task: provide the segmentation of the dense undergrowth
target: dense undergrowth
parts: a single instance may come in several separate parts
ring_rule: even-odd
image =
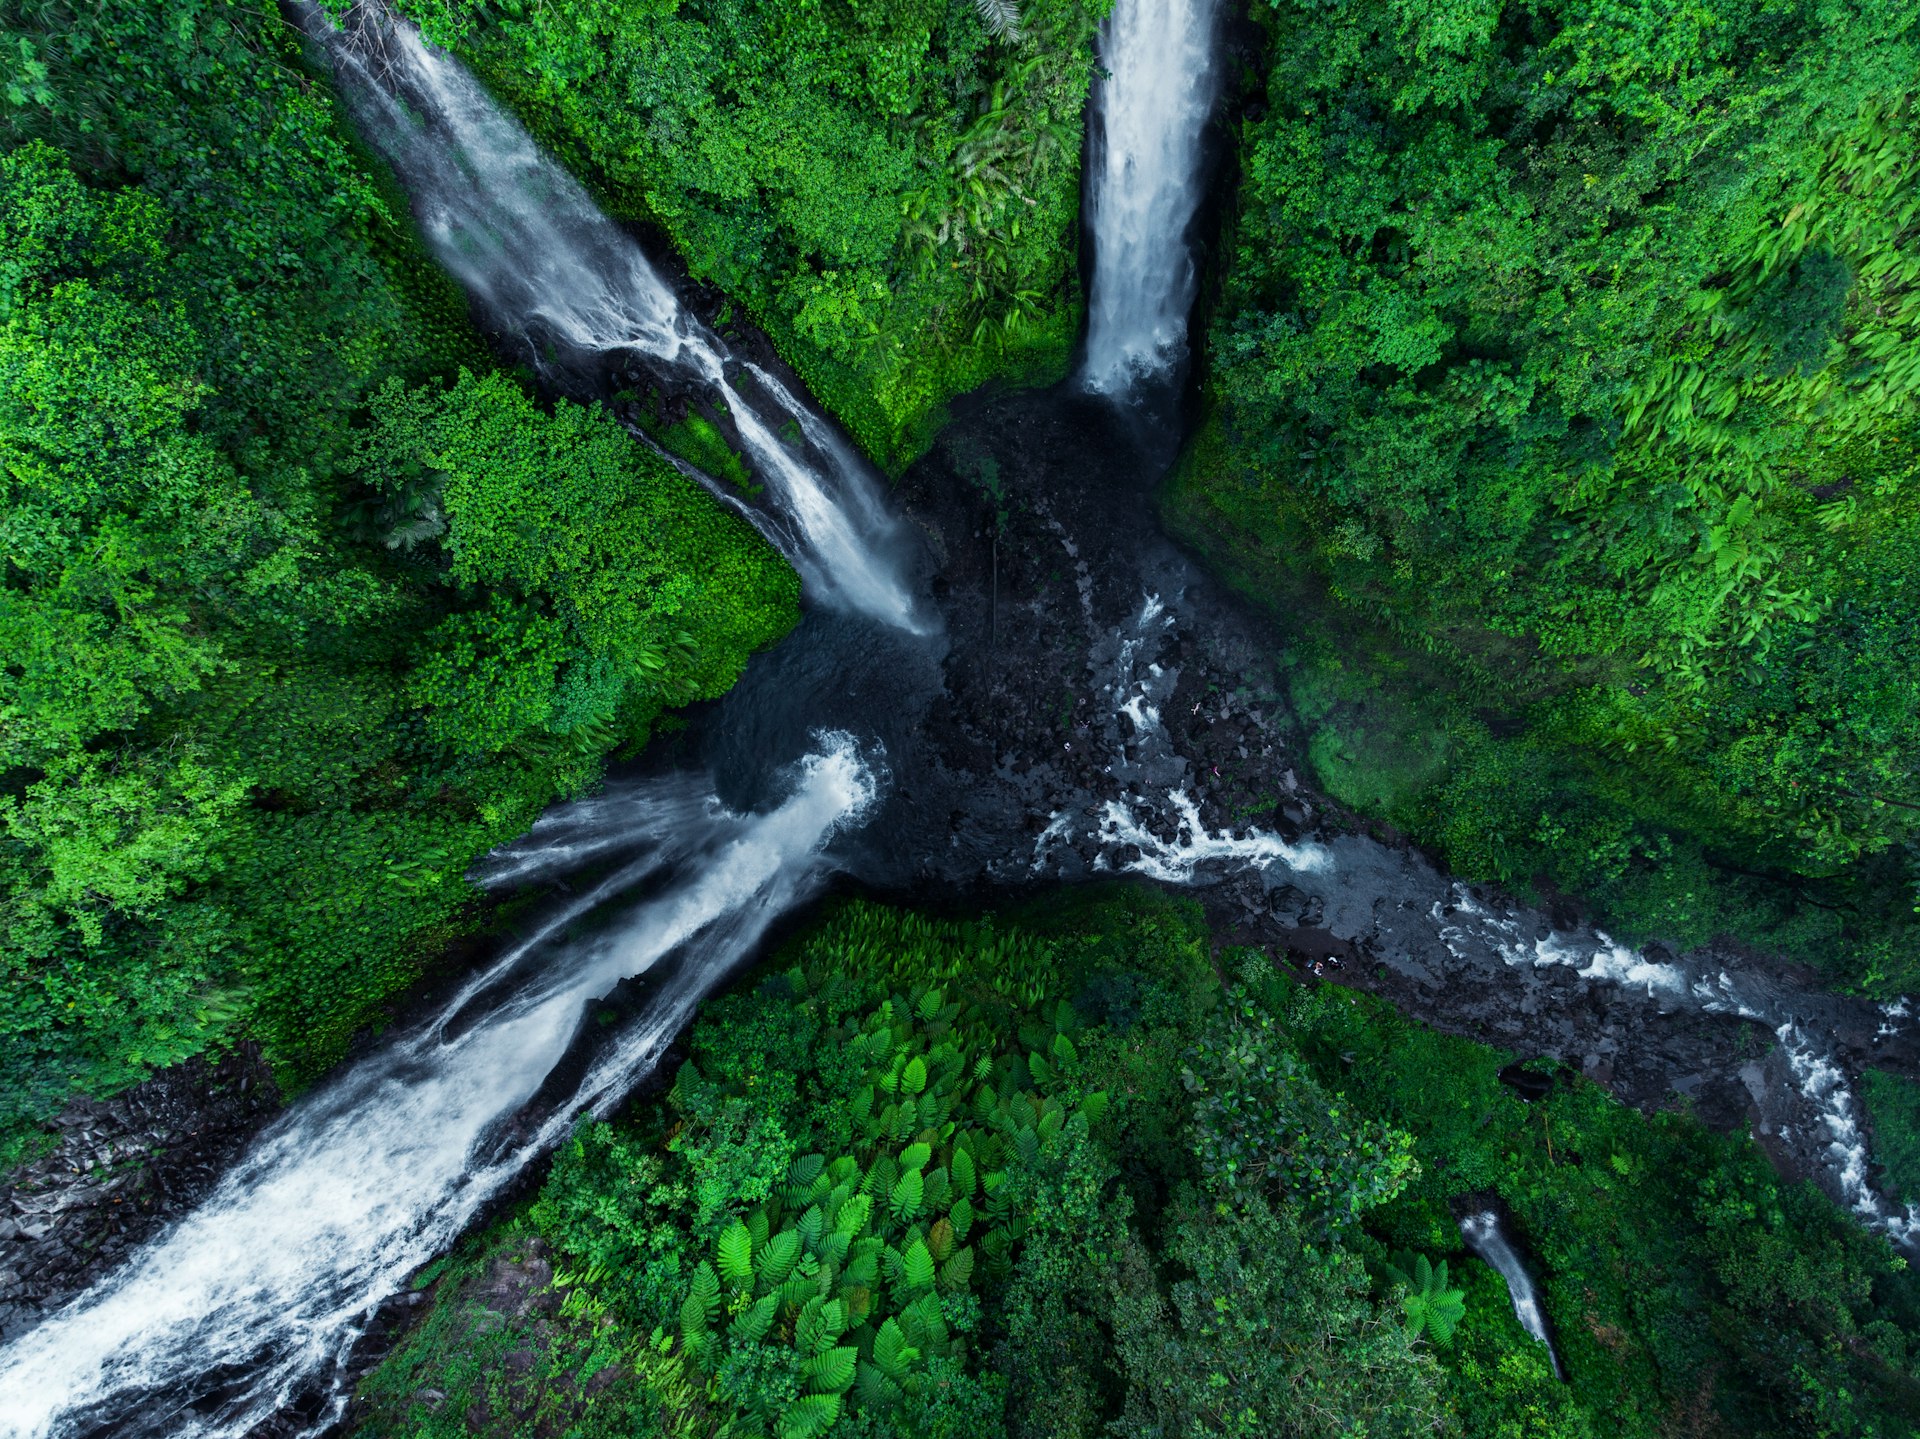
[[[781,635],[796,617],[797,580],[749,529],[592,409],[537,405],[480,347],[458,294],[417,247],[403,201],[362,154],[273,8],[215,1],[171,7],[109,2],[0,6],[0,784],[0,1160],[14,1152],[26,1125],[76,1091],[106,1092],[219,1041],[250,1033],[294,1079],[331,1062],[381,1001],[416,977],[474,902],[461,871],[556,796],[590,782],[606,752],[642,741],[665,707],[725,690],[751,651]]]
[[[1497,1078],[1512,1055],[1435,1034],[1351,990],[1297,986],[1249,950],[1216,957],[1196,906],[1139,889],[1056,896],[1024,914],[958,924],[856,903],[839,908],[703,1013],[670,1094],[575,1133],[536,1198],[439,1269],[435,1311],[360,1389],[366,1435],[951,1435],[1384,1435],[1450,1431],[1480,1439],[1662,1435],[1902,1435],[1920,1418],[1920,1293],[1904,1265],[1808,1186],[1780,1183],[1749,1139],[1711,1135],[1686,1114],[1639,1115],[1564,1071],[1530,1104]],[[1465,1205],[1499,1204],[1530,1250],[1567,1380],[1518,1325],[1499,1277],[1465,1252],[1454,1215]]]
[[[431,36],[451,45],[540,138],[595,187],[614,215],[660,228],[692,275],[738,303],[879,464],[896,472],[930,443],[950,398],[988,381],[1043,382],[1063,375],[1081,312],[1077,270],[1082,112],[1091,79],[1098,0],[1028,0],[1022,5],[937,0],[791,5],[758,0],[647,0],[635,5],[517,0],[404,0]]]
[[[1297,986],[1251,951],[1214,955],[1196,905],[1120,888],[1053,897],[1023,914],[957,924],[858,903],[838,908],[702,1013],[671,1094],[575,1132],[534,1202],[470,1242],[441,1272],[432,1316],[361,1386],[361,1434],[416,1439],[467,1434],[872,1436],[1369,1435],[1453,1432],[1479,1439],[1908,1434],[1920,1416],[1920,1290],[1883,1241],[1866,1235],[1809,1186],[1783,1185],[1745,1137],[1714,1137],[1684,1113],[1644,1117],[1564,1072],[1530,1105],[1497,1078],[1512,1056],[1438,1035],[1351,991]],[[1540,1278],[1567,1382],[1517,1323],[1499,1277],[1465,1253],[1454,1215],[1464,1201],[1502,1205]]]
[[[1590,895],[1627,927],[1696,939],[1724,930],[1794,947],[1841,979],[1890,994],[1920,978],[1920,487],[1920,346],[1920,128],[1911,99],[1920,15],[1898,3],[1781,3],[1704,9],[1583,0],[1420,9],[1254,1],[1268,44],[1239,142],[1243,174],[1207,350],[1212,414],[1167,498],[1170,519],[1296,629],[1287,664],[1328,782],[1439,847],[1463,873]]]

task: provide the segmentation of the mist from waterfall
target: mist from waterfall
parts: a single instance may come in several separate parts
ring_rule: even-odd
[[[267,1130],[209,1199],[86,1293],[0,1353],[0,1434],[10,1438],[237,1439],[317,1385],[330,1396],[315,1431],[339,1416],[346,1359],[379,1304],[453,1241],[494,1194],[562,1137],[580,1112],[608,1113],[657,1060],[700,1002],[780,915],[810,896],[828,868],[822,850],[840,828],[860,821],[876,796],[875,775],[848,735],[830,734],[792,772],[789,798],[766,814],[730,813],[691,777],[670,776],[555,812],[535,834],[485,861],[478,872],[504,882],[557,871],[626,847],[630,857],[459,989],[430,1022],[355,1062]],[[644,975],[649,990],[637,1013],[575,1064],[589,1006],[623,981]],[[637,885],[649,894],[585,937],[568,937],[568,927]]]
[[[318,6],[304,0],[295,8],[305,32],[323,50],[357,125],[397,172],[433,253],[504,329],[525,339],[537,358],[551,345],[582,354],[637,354],[697,383],[726,411],[778,514],[754,510],[722,482],[699,476],[722,501],[746,514],[791,561],[813,597],[913,632],[928,629],[910,585],[903,531],[882,503],[870,471],[846,444],[790,445],[779,433],[791,423],[807,436],[832,432],[828,425],[763,372],[740,363],[721,339],[690,314],[631,237],[597,208],[582,186],[550,159],[454,58],[426,43],[414,26],[373,4],[357,4],[339,27]]]
[[[1099,40],[1103,73],[1092,99],[1097,122],[1093,135],[1085,200],[1094,261],[1082,382],[1089,391],[1121,395],[1140,381],[1165,374],[1186,358],[1187,322],[1196,292],[1196,270],[1188,234],[1202,194],[1201,138],[1217,92],[1218,0],[1117,0]]]

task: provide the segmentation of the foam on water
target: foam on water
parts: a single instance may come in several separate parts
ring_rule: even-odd
[[[338,28],[316,4],[300,3],[296,8],[306,32],[323,49],[359,126],[393,166],[411,196],[423,233],[438,258],[505,329],[522,336],[537,359],[552,342],[580,352],[638,354],[696,380],[724,404],[779,513],[775,524],[756,514],[762,532],[783,550],[814,597],[917,633],[928,628],[907,576],[902,530],[883,505],[863,467],[831,458],[852,452],[835,439],[824,464],[794,452],[728,375],[742,367],[721,339],[690,314],[631,237],[597,209],[583,187],[548,157],[455,59],[425,42],[413,25],[364,2]],[[783,410],[816,436],[831,432],[828,425],[762,372],[755,372]],[[743,505],[722,483],[703,477],[717,495],[738,510]]]
[[[1175,365],[1186,353],[1186,323],[1195,295],[1196,269],[1186,237],[1201,197],[1201,139],[1217,90],[1216,42],[1217,0],[1118,0],[1101,33],[1100,55],[1104,72],[1092,100],[1096,115],[1085,200],[1095,255],[1082,383],[1094,392],[1117,395]]]
[[[1142,816],[1118,801],[1108,801],[1102,811],[1098,832],[1099,842],[1109,850],[1137,849],[1138,854],[1120,861],[1117,868],[1171,883],[1192,883],[1201,865],[1216,862],[1264,870],[1277,863],[1300,872],[1316,872],[1331,868],[1331,856],[1320,844],[1292,844],[1274,834],[1254,828],[1239,836],[1225,829],[1216,835],[1206,827],[1193,800],[1182,790],[1166,797],[1177,819],[1172,837],[1162,837],[1148,828]],[[1101,854],[1095,868],[1110,867],[1108,855]]]
[[[1894,1206],[1870,1184],[1869,1150],[1860,1119],[1860,1104],[1841,1066],[1794,1021],[1786,1021],[1775,1032],[1801,1095],[1813,1112],[1817,1132],[1809,1137],[1824,1153],[1830,1174],[1836,1179],[1841,1198],[1866,1225],[1886,1232],[1896,1243],[1910,1246],[1920,1243],[1920,1205]]]
[[[110,1428],[116,1435],[239,1436],[341,1364],[376,1306],[453,1239],[499,1188],[558,1139],[580,1111],[606,1112],[623,1096],[770,921],[808,895],[825,869],[821,851],[837,829],[859,820],[876,797],[873,774],[848,735],[832,734],[795,770],[790,798],[769,813],[745,815],[705,806],[703,832],[680,837],[675,878],[588,942],[553,943],[562,925],[606,897],[603,884],[456,994],[437,1019],[353,1065],[271,1128],[205,1203],[94,1288],[0,1354],[0,1433],[30,1439]],[[587,1002],[671,957],[640,1018],[591,1061],[567,1098],[521,1129],[501,1124],[531,1101],[570,1044]],[[492,1005],[456,1027],[445,1021],[489,999]]]

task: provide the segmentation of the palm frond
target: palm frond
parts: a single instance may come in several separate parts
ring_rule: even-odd
[[[1021,19],[1017,0],[973,0],[983,22],[996,38],[1007,41],[1016,41],[1021,38]]]

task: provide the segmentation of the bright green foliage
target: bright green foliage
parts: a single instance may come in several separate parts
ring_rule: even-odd
[[[1861,1093],[1872,1128],[1873,1149],[1892,1191],[1911,1203],[1920,1201],[1920,1082],[1887,1071],[1869,1070],[1862,1075]]]
[[[823,1432],[866,1439],[1105,1439],[1113,1434],[1330,1436],[1454,1433],[1492,1439],[1645,1439],[1728,1432],[1768,1439],[1896,1439],[1914,1431],[1920,1289],[1890,1251],[1808,1187],[1783,1186],[1745,1137],[1715,1138],[1683,1114],[1643,1117],[1576,1079],[1529,1107],[1496,1077],[1513,1056],[1436,1034],[1344,989],[1299,989],[1239,957],[1245,982],[1221,1006],[1197,909],[1141,890],[1092,888],[1046,896],[1024,914],[959,925],[854,902],[838,906],[745,985],[706,1006],[672,1096],[612,1125],[586,1124],[564,1150],[530,1215],[556,1266],[556,1289],[529,1304],[552,1319],[519,1383],[479,1375],[430,1328],[377,1375],[382,1434],[569,1432],[633,1436]],[[1278,1183],[1286,1165],[1270,1162],[1259,1182],[1209,1186],[1202,1167],[1223,1143],[1177,1073],[1231,1036],[1286,1077],[1290,1125],[1311,1093],[1353,1133],[1410,1133],[1420,1163],[1330,1234],[1318,1192]],[[1519,1326],[1500,1276],[1464,1251],[1454,1212],[1497,1192],[1539,1285],[1568,1378]],[[493,1280],[440,1298],[435,1325],[497,1301]],[[531,1243],[524,1224],[479,1246],[499,1261]],[[590,1352],[623,1366],[603,1392],[581,1378]],[[898,988],[892,972],[916,963],[947,977]],[[488,1417],[469,1432],[451,1426],[478,1399]],[[494,1396],[503,1388],[525,1400],[510,1418]],[[1040,976],[1036,1002],[1006,998]]]
[[[214,0],[180,9],[108,0],[0,10],[0,648],[0,1158],[26,1123],[78,1091],[102,1093],[225,1039],[260,1037],[290,1080],[313,1074],[446,942],[476,897],[460,873],[553,798],[591,782],[607,749],[642,739],[661,707],[723,690],[751,650],[778,636],[795,618],[795,578],[749,530],[595,412],[563,405],[549,414],[497,373],[435,379],[486,360],[456,295],[415,246],[273,9]]]
[[[1784,1184],[1747,1136],[1716,1137],[1681,1113],[1641,1116],[1577,1079],[1530,1106],[1496,1077],[1511,1055],[1433,1033],[1376,1002],[1332,988],[1280,998],[1286,1030],[1323,1080],[1337,1076],[1355,1112],[1412,1132],[1422,1168],[1400,1196],[1370,1212],[1367,1222],[1382,1244],[1377,1263],[1398,1249],[1459,1253],[1453,1199],[1495,1192],[1510,1212],[1542,1292],[1568,1380],[1562,1387],[1514,1320],[1504,1287],[1474,1260],[1450,1260],[1451,1282],[1467,1291],[1467,1312],[1439,1358],[1455,1376],[1453,1403],[1480,1433],[1664,1436],[1688,1413],[1717,1414],[1731,1431],[1756,1436],[1903,1435],[1919,1420],[1910,1336],[1920,1322],[1920,1294],[1903,1261],[1808,1184]]]
[[[595,750],[643,733],[661,707],[722,694],[758,643],[790,626],[797,602],[797,578],[768,550],[747,540],[744,526],[600,412],[561,402],[548,414],[501,374],[479,379],[463,371],[450,392],[431,385],[408,392],[393,380],[374,399],[374,424],[360,452],[362,478],[390,499],[389,511],[418,503],[445,517],[450,582],[489,597],[488,608],[454,614],[427,641],[436,653],[421,668],[413,693],[426,707],[429,733],[460,753],[492,753],[533,735],[559,735]]]
[[[1436,1267],[1424,1256],[1401,1252],[1381,1268],[1389,1279],[1407,1290],[1401,1300],[1407,1319],[1407,1329],[1410,1336],[1430,1335],[1434,1343],[1442,1345],[1449,1343],[1458,1324],[1465,1314],[1465,1291],[1448,1287],[1448,1262],[1443,1258]]]
[[[1201,1033],[1182,1079],[1194,1099],[1194,1133],[1201,1171],[1210,1186],[1227,1196],[1268,1191],[1292,1199],[1316,1222],[1335,1234],[1358,1219],[1364,1212],[1395,1197],[1419,1171],[1410,1135],[1352,1113],[1341,1096],[1327,1094],[1289,1045],[1278,1014],[1258,993],[1273,983],[1272,969],[1262,960],[1250,960],[1242,972],[1243,987],[1229,992],[1218,1017]]]
[[[1015,33],[996,29],[969,0],[901,0],[885,5],[694,1],[615,6],[591,0],[470,6],[446,0],[414,0],[406,7],[457,49],[562,157],[598,180],[614,212],[660,226],[696,279],[719,286],[772,335],[782,352],[882,464],[897,467],[928,443],[947,399],[990,378],[1058,375],[1079,320],[1076,274],[1081,113],[1092,72],[1091,30],[1102,7],[1090,0],[1028,0]]]
[[[853,1141],[848,1153],[797,1156],[769,1197],[722,1228],[680,1307],[679,1339],[685,1351],[740,1408],[742,1425],[759,1425],[777,1435],[813,1431],[842,1410],[884,1418],[926,1389],[927,1363],[963,1355],[949,1312],[976,1277],[1003,1278],[1013,1272],[1026,1209],[1006,1202],[1010,1170],[1030,1171],[1069,1121],[1085,1128],[1086,1101],[1078,1111],[1062,1100],[1058,1078],[1040,1081],[1022,1056],[976,1053],[963,1036],[973,1027],[963,1005],[923,986],[820,1033],[817,1042],[845,1056],[853,1086],[845,1103]],[[675,1087],[683,1105],[710,1107],[709,1082],[686,1070]],[[791,1383],[768,1387],[766,1358],[744,1352],[766,1346],[779,1352]],[[746,1373],[754,1376],[752,1388],[734,1386]],[[796,971],[787,988],[807,983]]]
[[[1355,793],[1441,844],[1460,867],[1522,885],[1540,874],[1587,893],[1653,867],[1668,835],[1754,866],[1823,877],[1852,865],[1849,903],[1884,909],[1920,816],[1920,626],[1915,434],[1920,434],[1920,123],[1909,97],[1920,41],[1911,5],[1791,3],[1703,10],[1602,0],[1476,5],[1453,11],[1262,0],[1253,9],[1268,35],[1263,111],[1245,130],[1237,227],[1210,342],[1216,412],[1171,500],[1176,520],[1264,598],[1376,636],[1461,693],[1438,744],[1397,757],[1418,795]],[[1896,988],[1920,945],[1857,959],[1857,977]],[[1366,776],[1329,732],[1314,755],[1324,773]],[[1479,721],[1504,711],[1498,740]]]

